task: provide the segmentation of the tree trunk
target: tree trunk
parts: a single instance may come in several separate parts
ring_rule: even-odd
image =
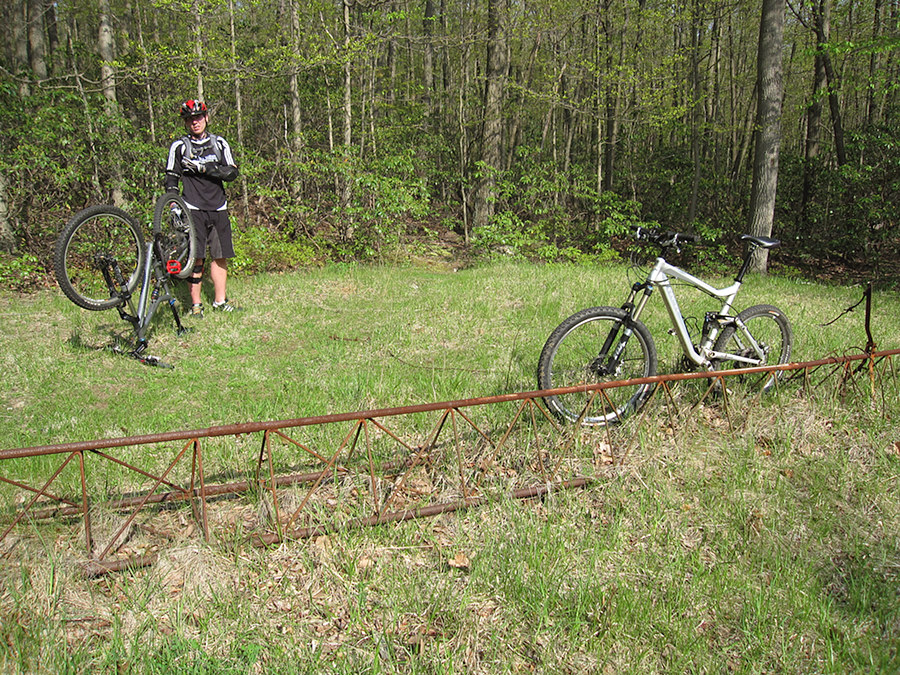
[[[435,5],[434,0],[425,0],[423,23],[423,101],[425,112],[426,129],[430,129],[433,123],[434,59],[433,29],[436,22]]]
[[[109,114],[115,115],[117,111],[116,79],[114,70],[115,50],[114,38],[110,19],[111,13],[109,0],[98,0],[99,18],[98,52],[101,60],[100,67],[102,92],[106,102],[106,109]]]
[[[872,83],[869,88],[867,93],[866,108],[866,122],[867,126],[871,126],[875,124],[878,116],[876,111],[877,107],[875,96],[877,88],[875,84],[878,80],[882,71],[882,58],[880,53],[876,50],[872,50],[870,57],[869,74],[869,82]],[[878,44],[882,36],[882,26],[883,0],[875,0],[873,12],[873,17],[872,40],[874,44]]]
[[[114,67],[115,53],[115,45],[111,22],[110,0],[98,0],[99,20],[98,50],[101,62],[101,85],[107,115],[114,117],[118,115],[118,110],[116,86],[116,75]],[[112,184],[112,204],[121,208],[125,201],[121,186],[122,182],[122,172],[117,157],[112,157],[112,164],[113,177]]]
[[[299,152],[302,141],[302,110],[300,101],[298,71],[297,66],[291,62],[289,66],[289,82],[292,138],[291,145],[291,151],[296,154]],[[300,24],[297,6],[297,0],[289,0],[290,24],[289,43],[291,54],[300,55]]]
[[[59,39],[56,8],[57,3],[56,0],[44,0],[44,9],[45,23],[48,41],[48,59],[50,62],[50,70],[55,73],[58,69],[58,65],[54,59],[59,47]]]
[[[229,0],[228,5],[229,12],[231,59],[235,97],[238,148],[244,148],[243,106],[240,73],[237,66],[236,39],[235,23],[234,19],[235,13],[234,0]],[[239,179],[243,206],[243,214],[246,221],[249,215],[249,200],[246,177],[242,172]]]
[[[195,66],[197,81],[197,98],[201,100],[205,100],[204,73],[204,57],[203,50],[201,17],[199,0],[194,0],[192,7],[192,18],[193,24],[192,29],[194,46]]]
[[[445,95],[440,99],[443,100],[450,92],[452,80],[451,75],[452,72],[449,54],[449,48],[444,39],[442,48],[440,51],[440,58],[441,62],[440,71],[442,74],[442,93]],[[446,0],[440,0],[440,8],[439,12],[440,22],[440,33],[442,37],[447,35],[446,7],[445,6]]]
[[[471,168],[470,157],[469,128],[466,120],[465,107],[465,94],[470,88],[470,76],[469,68],[464,66],[461,71],[457,88],[457,104],[458,168],[460,179],[459,188],[462,205],[462,215],[464,240],[467,245],[470,240],[470,201],[472,196],[469,187],[469,181]],[[469,64],[470,45],[464,44],[462,50],[462,64]]]
[[[350,56],[351,36],[350,8],[352,0],[343,0],[342,4],[343,10],[343,25],[345,54],[344,71],[343,102],[343,143],[348,149],[352,140],[352,72]]]
[[[138,38],[138,42],[143,58],[144,74],[146,78],[145,89],[148,113],[150,135],[152,144],[156,145],[157,140],[156,138],[154,100],[152,89],[149,63],[147,58],[143,35],[143,18],[141,12],[141,2],[136,5],[136,24]]]
[[[831,116],[836,156],[839,167],[847,163],[841,111],[838,95],[839,87],[838,79],[833,67],[829,52],[828,42],[830,38],[830,19],[831,11],[830,0],[821,0],[814,8],[814,25],[817,41],[817,53],[821,55],[827,81],[829,106]]]
[[[486,82],[484,100],[484,119],[482,129],[482,148],[481,153],[482,174],[475,193],[473,227],[488,225],[495,212],[496,173],[500,169],[502,158],[502,111],[504,88],[507,66],[506,59],[507,51],[503,24],[505,0],[488,0],[488,36]]]
[[[15,0],[12,9],[13,59],[13,69],[18,80],[18,93],[23,98],[30,95],[29,75],[28,38],[26,24],[26,0]]]
[[[9,215],[9,210],[7,186],[7,182],[4,173],[0,172],[0,251],[12,253],[15,247],[15,239],[12,224]]]
[[[352,72],[350,58],[351,34],[350,9],[351,0],[342,0],[343,14],[344,48],[345,52],[343,98],[343,152],[349,154],[352,137]],[[344,209],[349,205],[351,194],[351,187],[349,175],[344,175],[342,180],[341,193],[341,205]],[[352,230],[348,230],[348,237],[352,235]]]
[[[749,233],[758,236],[770,236],[772,232],[778,176],[778,167],[781,136],[781,116],[783,92],[782,62],[785,10],[785,0],[763,0],[762,5],[757,63],[758,98],[756,142],[754,152],[753,177],[751,196]],[[753,255],[749,271],[765,274],[767,267],[767,249],[757,248]]]
[[[820,54],[816,54],[814,66],[814,78],[810,104],[807,108],[806,117],[806,136],[804,148],[803,182],[799,217],[799,221],[803,226],[807,225],[808,213],[808,206],[812,197],[813,183],[816,168],[814,164],[819,152],[819,146],[821,122],[823,107],[820,95],[826,85],[824,66]]]
[[[32,73],[37,81],[41,82],[47,79],[48,73],[46,58],[46,49],[44,33],[43,17],[44,9],[42,0],[28,0],[28,36],[30,61]]]
[[[694,0],[691,15],[691,54],[690,58],[691,104],[690,124],[691,128],[691,155],[693,167],[690,196],[687,217],[687,222],[692,225],[697,217],[697,209],[702,168],[700,129],[702,122],[702,101],[700,73],[700,38],[701,26],[703,22],[699,0]]]

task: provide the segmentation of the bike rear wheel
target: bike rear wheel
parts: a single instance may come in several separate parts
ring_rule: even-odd
[[[191,275],[195,262],[199,255],[196,231],[190,211],[181,196],[172,193],[159,196],[155,205],[153,223],[153,234],[160,237],[162,262],[172,276],[183,280]]]
[[[611,367],[609,357],[597,358],[607,343],[611,353],[619,343],[626,324],[626,311],[611,307],[596,307],[583,310],[567,318],[550,335],[541,353],[538,369],[538,383],[540,390],[587,385],[655,376],[657,367],[657,354],[653,340],[645,326],[639,322],[633,322],[633,330],[616,365]],[[593,426],[618,422],[641,408],[654,389],[653,384],[635,384],[601,390],[600,392],[582,391],[545,397],[544,401],[548,409],[561,420]]]
[[[738,321],[746,326],[747,331],[763,352],[761,363],[753,364],[727,359],[717,360],[714,365],[717,370],[757,366],[785,364],[790,361],[792,345],[792,330],[788,319],[780,309],[771,305],[757,305],[746,309],[737,316]],[[714,346],[715,351],[756,359],[760,358],[747,336],[735,326],[730,326],[721,333]],[[754,388],[761,387],[762,391],[769,391],[783,375],[783,371],[755,373],[739,376],[744,383]]]
[[[70,219],[59,236],[55,245],[53,265],[56,279],[62,291],[73,303],[85,309],[95,311],[110,309],[123,304],[122,291],[133,292],[140,280],[144,254],[143,238],[138,222],[122,210],[109,205],[99,205],[82,210]],[[114,279],[116,288],[111,289],[103,273],[104,267],[112,275],[116,266],[121,274],[121,280]]]

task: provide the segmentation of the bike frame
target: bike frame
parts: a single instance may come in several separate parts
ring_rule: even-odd
[[[685,356],[698,366],[709,367],[712,359],[726,357],[730,360],[753,365],[760,363],[760,359],[753,359],[738,355],[716,352],[711,349],[719,332],[724,328],[733,325],[744,334],[756,353],[761,353],[758,344],[731,313],[734,302],[743,282],[738,279],[728,287],[716,288],[682,269],[669,263],[662,257],[658,257],[646,280],[635,284],[628,300],[623,307],[634,321],[638,320],[655,288],[659,287],[671,323]],[[704,325],[703,335],[698,348],[694,346],[671,283],[672,279],[685,283],[723,301],[721,309],[718,313],[708,313]],[[634,299],[640,291],[644,291],[635,305]]]
[[[171,291],[169,274],[161,268],[162,254],[158,237],[154,237],[153,241],[146,243],[141,290],[136,308],[130,292],[118,292],[132,314],[129,314],[120,304],[117,309],[121,318],[130,322],[134,329],[136,337],[135,349],[131,353],[135,356],[140,356],[148,345],[146,334],[153,316],[162,303],[168,303],[172,310],[179,334],[184,332],[175,304],[176,300]],[[121,274],[116,263],[115,273],[118,280]],[[119,285],[124,289],[124,282]]]

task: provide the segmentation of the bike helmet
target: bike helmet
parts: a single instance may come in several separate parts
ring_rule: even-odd
[[[208,112],[207,106],[204,102],[199,100],[190,99],[185,101],[181,105],[180,112],[181,118],[186,118],[203,115]]]

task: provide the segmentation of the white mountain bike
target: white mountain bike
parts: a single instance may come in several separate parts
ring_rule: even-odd
[[[780,244],[778,240],[766,237],[743,235],[741,239],[748,243],[747,254],[733,285],[718,289],[665,260],[665,253],[670,247],[678,250],[681,243],[700,241],[695,235],[637,228],[635,238],[661,247],[662,253],[644,281],[635,283],[623,307],[595,307],[582,310],[567,318],[549,336],[539,358],[538,385],[541,390],[569,387],[584,387],[581,391],[545,396],[544,403],[560,420],[588,425],[603,425],[620,421],[643,406],[656,386],[650,382],[605,389],[599,393],[587,390],[585,385],[653,377],[657,372],[657,350],[649,331],[639,319],[654,290],[659,287],[675,334],[689,366],[705,370],[722,370],[788,363],[791,354],[792,332],[788,319],[779,308],[767,304],[755,305],[733,315],[733,305],[749,266],[751,255],[756,248],[772,248]],[[675,296],[672,280],[691,286],[723,302],[720,311],[706,313],[698,343],[693,341]],[[757,372],[746,375],[752,385],[767,391],[775,385],[782,372]]]

